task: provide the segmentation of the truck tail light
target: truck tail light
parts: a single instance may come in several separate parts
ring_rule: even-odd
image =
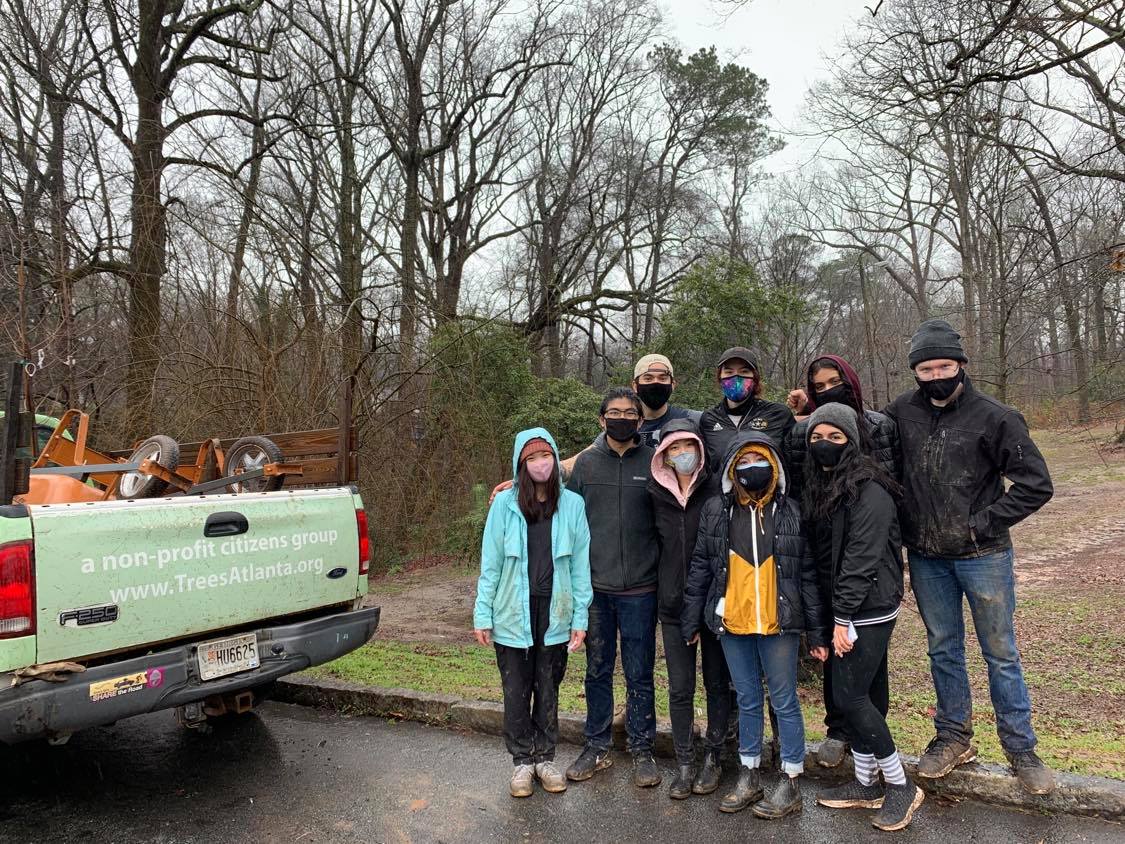
[[[371,551],[366,512],[362,509],[356,509],[356,517],[358,533],[358,545],[359,571],[360,575],[369,573]]]
[[[33,556],[31,540],[0,544],[0,639],[29,635],[35,633]]]

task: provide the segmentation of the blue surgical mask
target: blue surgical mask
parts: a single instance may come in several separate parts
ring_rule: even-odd
[[[675,471],[682,475],[690,475],[694,473],[699,464],[699,454],[693,451],[683,452],[673,457],[669,457],[668,461],[673,467]]]

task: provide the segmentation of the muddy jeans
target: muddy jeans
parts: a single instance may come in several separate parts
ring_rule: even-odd
[[[633,754],[651,752],[656,734],[654,677],[656,612],[657,604],[656,592],[629,596],[613,595],[595,590],[589,613],[589,622],[586,642],[587,662],[585,685],[587,712],[585,732],[587,744],[601,751],[607,751],[611,744],[614,709],[613,694],[613,675],[616,662],[618,634],[620,634],[622,666],[626,684],[626,727],[628,748]]]
[[[504,697],[504,736],[507,749],[516,765],[553,761],[558,738],[558,689],[565,673],[568,653],[566,644],[545,646],[543,642],[549,623],[550,597],[531,596],[530,610],[534,647],[524,649],[495,644]]]
[[[882,672],[882,684],[886,685],[887,651],[896,621],[892,620],[881,624],[856,626],[857,638],[851,651],[841,657],[833,655],[825,670],[826,685],[831,684],[834,708],[843,720],[845,732],[855,753],[872,754],[879,759],[885,759],[895,752],[895,745],[885,720],[886,708],[880,710],[874,700],[874,689]]]
[[[971,694],[966,666],[963,606],[967,598],[978,640],[987,666],[990,694],[996,717],[997,730],[1002,748],[1012,754],[1034,749],[1038,741],[1031,725],[1031,706],[1014,632],[1015,586],[1012,549],[979,557],[959,559],[931,558],[909,551],[910,582],[928,635],[928,651],[937,700],[935,726],[937,734],[968,742],[973,735]]]

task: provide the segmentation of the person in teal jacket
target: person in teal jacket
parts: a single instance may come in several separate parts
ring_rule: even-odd
[[[558,732],[558,690],[566,669],[567,656],[584,643],[592,591],[589,558],[590,536],[583,497],[562,487],[558,450],[552,436],[542,427],[522,431],[516,438],[513,453],[513,487],[497,494],[490,507],[484,531],[473,623],[475,639],[482,645],[494,645],[504,693],[504,737],[515,766],[510,786],[512,797],[531,796],[536,778],[547,792],[566,791],[566,778],[554,763]]]

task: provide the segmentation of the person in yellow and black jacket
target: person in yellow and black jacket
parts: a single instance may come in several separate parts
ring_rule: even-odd
[[[777,445],[765,434],[740,432],[728,447],[719,469],[722,493],[708,501],[701,514],[698,535],[688,574],[681,617],[681,633],[689,643],[696,641],[703,624],[719,637],[738,696],[740,773],[735,789],[723,799],[720,809],[732,813],[752,805],[755,816],[777,819],[800,809],[802,801],[797,778],[803,771],[805,748],[804,722],[797,696],[798,651],[802,632],[806,633],[811,653],[821,661],[828,657],[822,622],[823,603],[814,562],[804,536],[799,505],[786,495],[786,480]],[[787,774],[769,796],[765,798],[759,775],[763,728],[763,673],[778,719],[783,773]]]

